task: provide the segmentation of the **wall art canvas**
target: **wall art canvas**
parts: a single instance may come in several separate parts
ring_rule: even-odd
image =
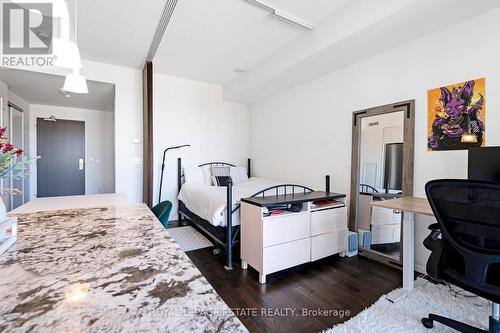
[[[486,109],[485,78],[473,80],[433,89],[428,91],[428,151],[455,150],[460,150],[485,145],[486,115]]]

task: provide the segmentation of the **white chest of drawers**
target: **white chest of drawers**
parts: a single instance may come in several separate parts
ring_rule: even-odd
[[[264,216],[264,207],[242,201],[241,208],[241,256],[243,269],[247,269],[248,264],[259,272],[259,279],[262,284],[266,283],[266,275],[295,266],[320,259],[334,254],[346,252],[347,247],[347,212],[346,207],[331,207],[315,208],[312,202],[304,202],[302,211],[297,213],[284,212],[280,215]]]

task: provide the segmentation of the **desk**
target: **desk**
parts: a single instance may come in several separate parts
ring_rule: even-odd
[[[375,201],[371,202],[372,206],[402,211],[403,215],[403,250],[403,288],[392,292],[387,295],[387,299],[392,302],[396,302],[414,291],[414,265],[415,241],[414,236],[415,214],[429,216],[433,217],[434,215],[426,198],[406,197],[402,198],[382,201]]]

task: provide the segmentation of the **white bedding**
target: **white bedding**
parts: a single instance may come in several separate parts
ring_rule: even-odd
[[[178,199],[182,201],[189,210],[204,219],[210,222],[215,226],[226,226],[226,209],[227,191],[226,187],[211,186],[199,183],[189,183],[183,185],[179,194]],[[233,186],[233,210],[242,198],[249,197],[258,192],[272,186],[283,184],[284,183],[265,179],[252,177],[246,182],[240,183]],[[239,209],[233,216],[233,226],[240,224]]]

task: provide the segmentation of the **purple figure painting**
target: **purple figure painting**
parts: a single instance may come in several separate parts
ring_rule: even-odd
[[[485,141],[485,78],[435,89],[428,91],[428,104],[429,108],[428,113],[429,128],[428,141],[428,150],[432,151],[445,150],[457,150],[484,145]]]

